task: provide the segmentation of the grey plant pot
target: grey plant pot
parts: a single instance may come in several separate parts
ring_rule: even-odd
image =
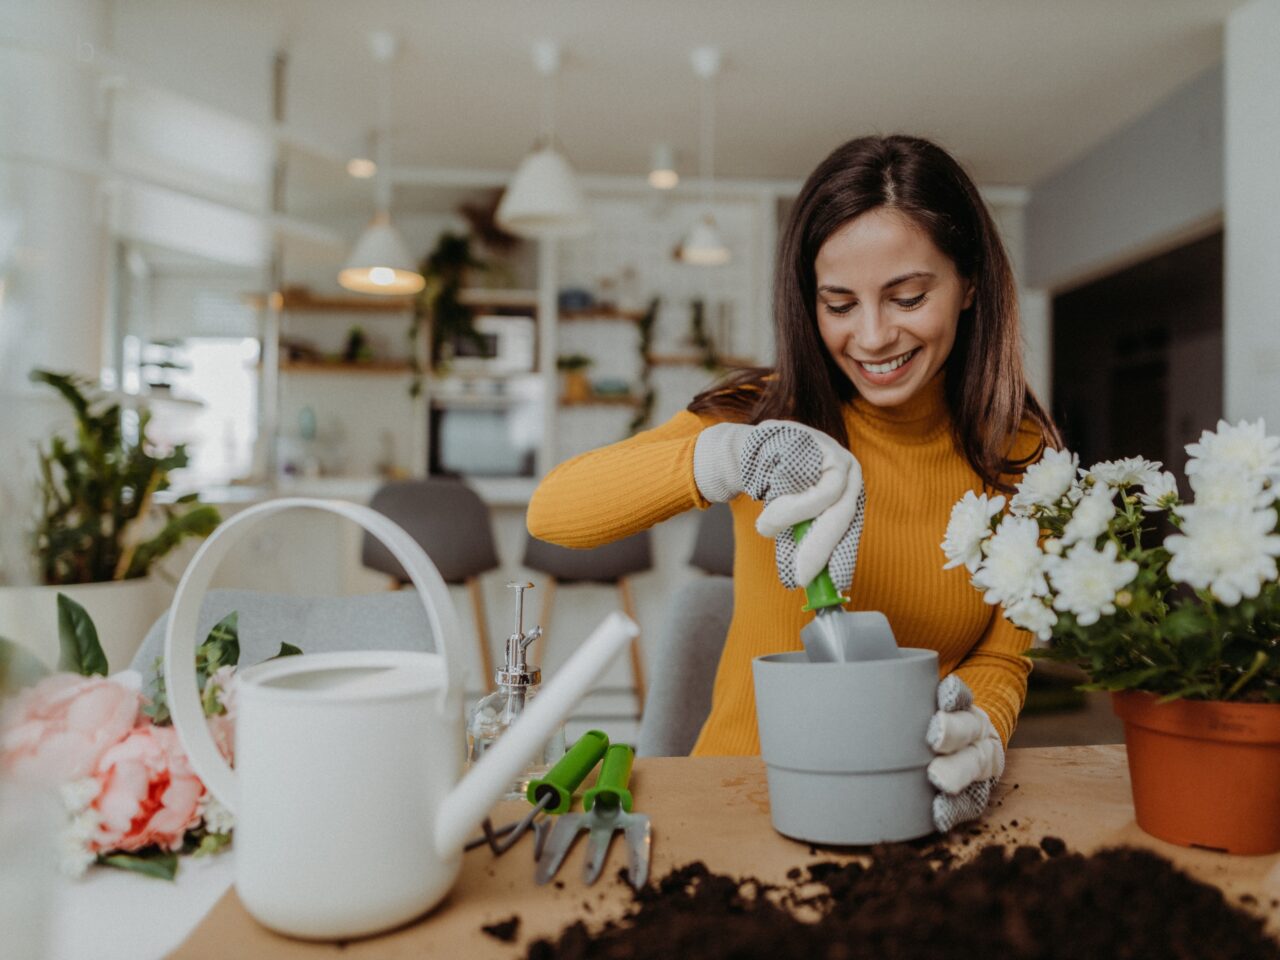
[[[937,651],[902,647],[897,658],[870,661],[812,663],[803,652],[756,657],[753,667],[762,755],[766,764],[773,826],[783,835],[808,842],[842,845],[857,845],[913,839],[932,833],[932,789],[925,770],[933,755],[925,740],[928,723],[936,707]]]

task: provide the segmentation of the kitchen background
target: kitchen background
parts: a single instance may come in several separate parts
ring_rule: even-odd
[[[510,620],[503,582],[523,571],[524,507],[537,478],[565,458],[665,420],[731,363],[771,361],[770,273],[778,228],[805,175],[834,145],[862,132],[909,131],[937,139],[969,166],[1000,226],[1018,272],[1029,373],[1085,461],[1140,453],[1179,469],[1181,447],[1222,416],[1280,418],[1280,98],[1280,2],[1225,0],[1067,4],[985,3],[577,3],[570,0],[339,3],[53,0],[4,6],[0,26],[0,585],[28,584],[37,444],[69,421],[59,400],[26,379],[32,367],[78,372],[153,410],[152,438],[189,444],[193,463],[174,480],[227,512],[284,492],[367,500],[387,478],[463,473],[490,506],[503,567],[483,577],[490,627]],[[468,341],[446,339],[433,355],[419,300],[349,293],[336,279],[373,212],[384,204],[415,263],[465,237],[477,262],[463,278],[459,309],[496,339],[497,358],[467,357]],[[220,584],[316,594],[386,589],[388,579],[360,565],[358,535],[333,521],[290,519],[256,537],[219,577]],[[584,194],[592,232],[572,239],[507,241],[494,234],[494,207],[517,166],[550,123]],[[655,567],[634,582],[642,628],[659,631],[671,592],[684,578],[698,517],[680,516],[655,530]],[[610,586],[562,590],[546,647],[549,670],[618,600]],[[674,256],[691,227],[710,211],[730,259],[705,267]],[[608,715],[635,713],[625,664],[589,709]],[[670,157],[679,183],[663,190],[649,176]],[[720,69],[699,74],[694,49],[717,50]],[[556,70],[547,68],[545,40],[558,45]],[[166,563],[170,577],[180,571],[188,549]],[[466,621],[472,607],[459,587],[457,607]]]

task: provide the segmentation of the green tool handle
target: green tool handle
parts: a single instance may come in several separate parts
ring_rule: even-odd
[[[847,598],[840,594],[832,580],[828,569],[824,567],[822,571],[805,587],[807,602],[801,610],[805,612],[839,606],[846,602]],[[795,524],[792,529],[793,538],[798,545],[812,526],[812,519]]]
[[[543,778],[532,780],[527,789],[526,797],[531,804],[538,804],[549,796],[554,797],[554,803],[549,802],[544,806],[548,813],[563,813],[570,809],[574,791],[596,765],[609,747],[609,741],[606,734],[598,730],[589,730],[581,736],[574,745]]]
[[[621,808],[626,812],[632,811],[633,796],[627,788],[634,759],[634,749],[628,744],[612,744],[607,751],[595,785],[583,795],[583,808],[589,812],[597,803],[605,810]]]

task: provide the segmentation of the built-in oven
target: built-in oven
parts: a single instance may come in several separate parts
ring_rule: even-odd
[[[430,393],[428,468],[430,474],[440,476],[535,477],[537,453],[542,441],[542,385],[539,376],[530,375],[498,378],[451,377],[433,384]]]

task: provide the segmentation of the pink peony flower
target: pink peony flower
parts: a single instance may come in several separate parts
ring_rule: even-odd
[[[174,728],[142,725],[132,730],[124,740],[107,750],[100,759],[94,775],[101,786],[91,806],[97,813],[99,828],[92,845],[95,851],[114,850],[133,851],[154,844],[170,850],[180,849],[186,831],[198,825],[200,818],[199,806],[205,788],[192,769]]]
[[[133,671],[125,671],[110,677],[84,677],[69,673],[55,673],[17,695],[0,716],[0,769],[16,778],[54,786],[90,776],[104,753],[124,738],[137,722],[141,700],[141,676]]]

